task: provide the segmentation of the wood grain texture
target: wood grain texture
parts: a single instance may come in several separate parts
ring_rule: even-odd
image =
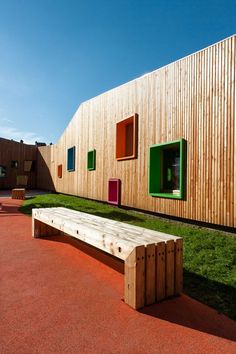
[[[236,226],[236,140],[235,67],[236,57],[235,53],[236,35],[216,44],[105,93],[81,104],[59,141],[52,147],[40,147],[41,165],[44,163],[48,170],[50,178],[43,168],[38,180],[38,186],[48,189],[49,184],[58,192],[99,200],[107,201],[107,184],[109,178],[119,178],[122,184],[121,197],[121,204],[127,206],[194,220],[234,227]],[[150,145],[177,140],[183,137],[187,142],[187,152],[185,178],[185,198],[180,200],[152,197],[148,195],[148,149]],[[116,161],[116,123],[134,114],[138,114],[138,159]],[[67,149],[76,145],[76,172],[66,172],[66,163]],[[96,148],[96,171],[90,172],[86,170],[87,152]],[[63,164],[63,178],[57,178],[57,168],[59,164]],[[50,159],[53,153],[54,159]]]
[[[21,200],[25,199],[25,189],[23,188],[18,189],[20,188],[15,189],[17,188],[13,189],[12,190],[12,199],[23,199]]]
[[[125,290],[124,292],[125,302],[135,309],[139,309],[145,306],[145,246],[137,246],[131,253],[125,261],[125,278],[124,282]]]
[[[182,282],[182,239],[178,237],[154,231],[93,215],[60,207],[54,207],[50,208],[43,208],[33,209],[32,214],[32,234],[34,238],[56,235],[60,235],[71,236],[123,260],[125,264],[125,294],[124,296],[125,302],[135,309],[139,309],[145,305],[150,305],[165,298],[181,292]]]
[[[146,268],[145,280],[146,284],[145,299],[145,304],[148,305],[155,303],[156,299],[156,245],[154,244],[148,244],[146,247],[146,253],[145,257],[146,261],[145,270]]]
[[[0,189],[11,189],[17,187],[17,176],[24,176],[23,179],[27,183],[24,185],[28,188],[36,188],[36,169],[31,169],[33,160],[36,168],[37,153],[37,149],[35,145],[29,145],[6,139],[0,138],[0,165],[6,167],[6,176],[1,178],[0,179]],[[17,161],[17,167],[13,167],[11,163],[13,161]],[[27,168],[25,171],[25,166]]]
[[[174,264],[175,272],[175,295],[178,295],[182,293],[183,287],[183,241],[182,239],[178,239],[175,243],[175,266]]]
[[[165,242],[158,242],[156,246],[156,300],[157,302],[162,300],[165,298],[166,284],[166,247]]]
[[[166,269],[166,297],[169,297],[174,295],[175,291],[175,242],[172,240],[170,240],[166,242],[166,263],[165,261]]]

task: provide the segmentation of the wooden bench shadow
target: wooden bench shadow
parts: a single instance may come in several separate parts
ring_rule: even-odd
[[[99,261],[113,269],[118,272],[122,274],[124,274],[124,261],[105,252],[97,248],[82,241],[72,237],[73,236],[55,235],[57,236],[44,237],[40,239],[42,240],[46,240],[55,242],[59,242],[69,244],[74,247],[83,252],[89,256]]]
[[[236,322],[234,321],[236,317],[236,292],[234,288],[214,281],[209,280],[196,274],[184,270],[184,294],[176,298],[173,298],[163,302],[146,307],[140,310],[141,313],[183,326],[187,327],[216,336],[224,338],[232,341],[236,341]],[[224,302],[220,300],[224,298]]]
[[[184,284],[186,281],[186,285],[184,288],[184,294],[178,297],[168,299],[153,305],[147,306],[139,310],[140,313],[190,328],[213,335],[234,341],[236,341],[236,322],[227,317],[221,316],[214,310],[203,304],[205,298],[198,298],[198,302],[189,296],[193,295],[190,286],[187,285],[193,281],[192,285],[195,290],[195,299],[196,297],[196,288],[199,287],[199,297],[201,293],[205,291],[205,297],[209,292],[210,283],[207,287],[202,277],[198,277],[198,281],[196,281],[196,275],[185,271],[184,278]],[[59,242],[69,244],[74,247],[108,266],[119,273],[124,274],[124,263],[123,261],[96,248],[70,236],[58,235],[54,236],[44,237],[40,239],[55,242]],[[227,291],[230,295],[227,296],[233,296],[233,289],[229,287],[223,287],[225,290],[222,290],[219,284],[214,285],[218,287],[218,291],[223,291],[222,297]],[[215,291],[214,287],[211,292]],[[224,328],[225,322],[227,326]]]
[[[7,204],[5,203],[6,202],[2,203],[2,207],[0,204],[0,216],[21,216],[20,212],[17,210],[19,209],[19,205],[15,205]]]

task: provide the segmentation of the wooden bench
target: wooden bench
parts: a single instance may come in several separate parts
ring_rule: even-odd
[[[25,199],[25,188],[14,188],[16,189],[12,189],[12,199],[23,199],[21,200]]]
[[[124,298],[125,302],[135,309],[139,309],[146,305],[149,305],[169,297],[182,293],[183,267],[183,243],[182,238],[116,221],[60,207],[56,208],[49,208],[33,209],[32,226],[33,237],[41,237],[61,234],[74,237],[119,258],[125,262],[125,277],[124,281],[125,285]]]

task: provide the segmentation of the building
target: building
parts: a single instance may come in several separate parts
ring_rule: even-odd
[[[64,193],[113,203],[172,216],[232,227],[236,227],[236,118],[236,93],[235,89],[236,47],[236,35],[218,43],[109,91],[81,104],[56,145],[37,147],[37,187]]]

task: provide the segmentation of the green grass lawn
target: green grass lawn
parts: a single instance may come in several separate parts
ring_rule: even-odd
[[[48,194],[31,198],[26,200],[20,209],[23,213],[31,215],[32,208],[49,207],[61,206],[112,219],[125,222],[146,228],[160,231],[183,237],[184,241],[184,293],[210,306],[236,320],[236,236],[230,233],[223,232],[170,220],[112,206],[102,203],[65,195],[55,194]]]

